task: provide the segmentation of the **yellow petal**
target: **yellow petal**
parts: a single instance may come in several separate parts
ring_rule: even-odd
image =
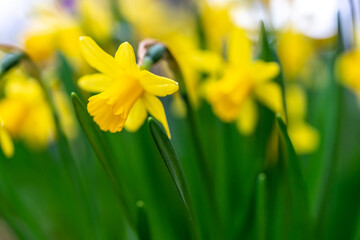
[[[153,95],[148,93],[144,93],[142,99],[145,106],[149,113],[161,123],[164,127],[169,138],[171,138],[170,132],[165,113],[164,108],[161,102],[158,98]]]
[[[208,91],[207,98],[211,105],[214,112],[222,121],[229,122],[235,121],[237,119],[240,112],[241,106],[251,95],[252,89],[253,87],[251,82],[246,78],[242,77],[238,77],[237,73],[233,71],[228,71],[224,77],[220,80],[215,82],[208,87]]]
[[[296,84],[292,84],[286,88],[286,95],[287,113],[290,121],[290,123],[292,119],[298,120],[299,119],[305,119],[306,109],[306,95],[304,91],[301,87]]]
[[[94,121],[97,123],[101,130],[105,131],[109,131],[113,133],[121,131],[123,127],[126,120],[127,114],[125,117],[123,114],[115,115],[112,110],[112,105],[107,104],[106,99],[103,99],[100,94],[99,94],[89,98],[89,102],[87,106],[88,111],[90,115],[94,117]]]
[[[283,113],[283,109],[282,94],[280,86],[276,83],[274,82],[270,82],[258,86],[256,87],[255,92],[256,95],[258,100],[269,108],[276,113],[284,114]]]
[[[136,131],[141,127],[145,120],[147,116],[147,112],[145,107],[141,99],[138,99],[135,103],[130,111],[127,119],[124,126],[125,126],[126,130],[133,132]]]
[[[4,127],[3,124],[0,124],[0,146],[5,156],[8,158],[12,157],[14,153],[14,147],[13,143],[9,134]]]
[[[313,42],[301,34],[291,31],[287,31],[279,37],[278,44],[278,54],[283,67],[283,69],[286,75],[287,76],[292,79],[297,76],[301,72],[308,62],[314,52],[314,47]]]
[[[178,88],[178,83],[170,79],[163,77],[158,76],[148,71],[144,70],[140,72],[140,82],[145,90],[146,91],[154,95],[162,97],[169,95],[177,91],[179,87]]]
[[[113,82],[113,79],[103,74],[93,74],[89,75],[86,75],[80,78],[78,82],[79,87],[83,90],[89,92],[96,93],[105,91]]]
[[[72,106],[67,95],[66,96],[65,92],[60,89],[53,89],[52,94],[53,95],[55,108],[58,114],[60,125],[63,131],[68,139],[73,139],[77,136],[78,132],[76,121]]]
[[[243,29],[236,28],[231,32],[228,49],[228,57],[230,64],[241,65],[249,63],[252,57],[251,50],[251,43],[245,33]]]
[[[249,135],[253,133],[257,123],[258,117],[257,107],[253,100],[249,99],[248,100],[244,102],[241,108],[241,109],[238,120],[237,119],[236,125],[238,129],[241,133],[245,135]]]
[[[338,60],[336,66],[337,73],[343,83],[352,89],[358,92],[360,91],[360,71],[358,65],[359,67],[360,59],[360,51],[358,50],[355,50],[344,53]]]
[[[278,64],[274,62],[265,62],[261,60],[259,60],[251,64],[252,77],[253,79],[255,84],[261,84],[270,80],[271,80],[277,76],[280,72],[280,68]]]
[[[307,154],[312,152],[316,150],[318,146],[319,142],[319,135],[318,131],[311,126],[304,122],[300,122],[293,124],[289,124],[288,131],[293,144],[295,149],[298,154]]]
[[[107,75],[112,77],[116,77],[122,74],[121,67],[117,61],[111,56],[105,52],[96,44],[94,40],[89,37],[83,36],[81,37],[80,38],[80,47],[83,55],[86,61],[93,67],[99,71]]]
[[[175,93],[173,96],[170,107],[173,114],[174,115],[179,118],[184,118],[187,114],[187,110],[186,105],[184,101],[179,93]]]
[[[133,76],[134,74],[136,77],[139,72],[139,69],[136,63],[136,60],[133,48],[132,47],[128,42],[123,42],[119,47],[115,55],[115,58],[125,72]]]
[[[52,112],[48,103],[44,101],[40,102],[36,105],[31,106],[31,110],[27,114],[26,118],[23,123],[20,134],[20,137],[24,139],[28,147],[35,149],[40,149],[45,147],[46,145],[54,140],[55,126]]]

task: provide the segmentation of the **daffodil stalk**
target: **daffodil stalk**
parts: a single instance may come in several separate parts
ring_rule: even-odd
[[[213,177],[209,168],[207,160],[204,152],[199,133],[196,121],[196,114],[188,95],[186,90],[186,86],[183,74],[180,67],[175,58],[167,47],[163,44],[150,39],[147,39],[140,43],[139,54],[139,58],[144,67],[148,68],[154,64],[162,58],[166,59],[170,67],[174,74],[174,76],[179,85],[180,92],[184,100],[187,110],[187,117],[189,129],[194,141],[196,151],[197,155],[198,164],[200,165],[201,173],[201,177],[205,185],[208,198],[210,205],[214,222],[214,226],[216,231],[217,236],[220,237],[221,233],[221,225],[217,206],[215,200]]]
[[[99,129],[95,125],[90,116],[86,110],[85,104],[79,98],[75,92],[71,95],[76,114],[81,126],[83,129],[95,153],[99,159],[101,164],[110,180],[110,181],[119,200],[123,211],[126,218],[130,226],[133,228],[135,227],[135,222],[133,214],[125,196],[127,192],[126,191],[123,186],[124,185],[120,178],[116,176],[111,163],[112,159],[112,154],[109,152],[108,147],[105,146],[105,140],[100,133]]]
[[[151,134],[156,145],[161,155],[172,178],[180,195],[185,208],[187,212],[188,218],[192,228],[192,232],[194,239],[200,240],[199,224],[198,224],[193,206],[190,192],[180,163],[177,157],[174,149],[171,143],[164,132],[161,129],[160,125],[157,121],[150,117],[149,116],[148,122]]]
[[[196,114],[191,102],[187,93],[186,88],[185,80],[179,65],[174,57],[168,49],[167,51],[167,59],[170,67],[175,75],[175,79],[179,82],[180,90],[187,109],[187,117],[190,131],[194,139],[195,147],[198,158],[199,164],[201,166],[203,179],[210,195],[210,199],[214,199],[213,186],[213,177],[210,170],[201,141],[196,120]]]
[[[327,130],[324,136],[326,140],[324,144],[329,150],[324,152],[323,157],[325,163],[325,170],[321,179],[320,180],[323,187],[317,194],[314,205],[314,209],[315,225],[313,229],[315,236],[322,231],[321,224],[326,216],[326,208],[328,205],[328,199],[331,193],[331,190],[334,185],[334,178],[338,165],[340,147],[336,140],[341,138],[340,130],[341,124],[340,120],[341,120],[344,98],[343,94],[344,90],[337,82],[335,74],[333,74],[329,83],[329,90],[331,97],[332,105],[333,105],[328,114],[328,119],[331,120],[327,124]],[[336,52],[331,63],[332,69],[335,69],[336,59],[345,51],[344,40],[344,35],[340,19],[340,14],[338,14],[337,22],[338,42]]]
[[[267,235],[266,232],[266,220],[267,214],[266,209],[267,205],[266,186],[266,174],[264,173],[260,173],[257,178],[256,187],[256,197],[255,195],[256,201],[256,214],[255,212],[257,231],[257,238],[255,239],[261,240],[265,240]]]
[[[182,199],[188,214],[189,220],[191,224],[193,232],[193,237],[196,239],[200,239],[199,227],[194,210],[190,193],[185,178],[181,165],[177,158],[174,150],[169,140],[166,140],[159,129],[159,125],[153,118],[149,118],[148,122],[150,127],[151,132],[155,142],[159,150],[172,177]],[[146,39],[140,43],[139,52],[139,61],[142,69],[149,69],[160,60],[161,60],[168,51],[165,45],[150,39]]]

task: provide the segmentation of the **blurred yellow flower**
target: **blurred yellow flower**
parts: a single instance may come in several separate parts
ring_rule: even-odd
[[[130,22],[134,30],[139,36],[140,39],[145,38],[153,38],[162,40],[170,34],[180,32],[185,33],[192,32],[194,29],[195,23],[187,10],[180,4],[175,7],[175,5],[171,4],[167,1],[151,0],[119,0],[120,9],[127,9],[121,12],[126,20]]]
[[[337,72],[341,81],[343,82],[343,84],[352,90],[356,93],[359,98],[360,96],[360,70],[359,66],[360,62],[360,49],[355,49],[357,50],[352,50],[345,53],[341,56],[340,57],[337,62]]]
[[[111,37],[113,26],[110,10],[105,1],[100,2],[96,0],[78,0],[79,15],[81,27],[86,34],[94,37],[97,41],[104,42],[111,39]],[[76,45],[78,40],[79,35],[76,38]]]
[[[40,86],[34,79],[29,78],[19,71],[11,74],[6,77],[6,83],[4,87],[4,98],[0,100],[0,118],[2,119],[4,127],[13,138],[23,139],[30,147],[37,148],[43,147],[54,138],[54,122],[50,108],[46,101]]]
[[[173,34],[166,37],[164,41],[172,53],[175,57],[183,73],[186,84],[186,89],[190,99],[191,103],[196,107],[198,106],[201,93],[200,90],[201,86],[200,79],[202,74],[206,74],[208,78],[214,78],[221,70],[223,65],[221,56],[212,51],[200,49],[198,39],[192,34],[187,35],[183,34]]]
[[[310,40],[303,35],[292,31],[288,31],[280,35],[279,39],[278,50],[279,57],[283,68],[284,73],[289,80],[296,78],[304,68],[304,67],[313,53],[314,52],[314,48]]]
[[[318,131],[307,123],[305,122],[306,114],[306,98],[304,90],[300,87],[294,83],[286,88],[286,97],[288,120],[288,132],[293,144],[295,149],[298,154],[308,154],[316,150],[319,144],[319,139],[320,137]]]
[[[74,114],[71,103],[68,97],[60,86],[59,82],[55,79],[51,87],[51,92],[54,104],[55,109],[58,115],[60,125],[65,135],[68,139],[73,139],[77,136],[78,130],[76,124],[75,114]]]
[[[221,4],[210,4],[209,1],[199,1],[201,18],[203,24],[207,46],[207,47],[220,53],[222,52],[223,43],[228,34],[233,26],[233,23],[230,16],[230,11],[233,6],[235,1],[225,1]]]
[[[11,138],[9,134],[5,128],[3,123],[0,119],[0,147],[2,150],[5,156],[8,158],[12,157],[14,153],[14,146]]]
[[[207,91],[207,99],[211,104],[214,112],[220,119],[226,122],[231,122],[237,120],[237,125],[240,131],[244,134],[251,134],[256,126],[257,118],[257,111],[255,99],[261,102],[275,112],[282,113],[282,101],[281,90],[279,86],[271,80],[279,74],[279,67],[277,63],[271,62],[265,62],[260,60],[252,61],[251,44],[250,40],[246,37],[245,33],[240,29],[236,29],[231,36],[228,48],[228,63],[225,69],[224,76],[219,80],[208,84]]]
[[[82,32],[78,24],[74,18],[63,10],[52,7],[41,7],[35,14],[36,18],[34,18],[24,34],[24,46],[27,52],[33,60],[40,62],[48,60],[52,57],[57,50],[61,51],[72,60],[73,64],[80,64],[82,59],[79,51],[76,47],[78,42],[78,37],[82,35]]]
[[[156,96],[162,97],[173,93],[178,90],[178,83],[168,78],[157,76],[145,70],[141,70],[137,65],[133,49],[130,44],[126,42],[122,43],[116,53],[114,58],[106,53],[89,37],[80,37],[80,45],[83,55],[89,64],[102,73],[93,74],[84,76],[79,80],[79,86],[90,92],[101,92],[89,98],[89,102],[87,108],[91,116],[93,116],[95,121],[103,131],[117,132],[122,130],[123,126],[130,131],[135,131],[142,125],[146,118],[148,112],[162,123],[169,137],[170,133],[162,103]]]
[[[172,111],[175,117],[182,118],[186,117],[187,111],[186,105],[184,101],[179,93],[177,93],[173,95],[173,99],[170,106]]]

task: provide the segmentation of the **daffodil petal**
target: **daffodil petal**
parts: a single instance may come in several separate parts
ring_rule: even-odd
[[[230,37],[228,51],[228,57],[230,64],[239,65],[241,65],[246,64],[250,62],[252,57],[251,50],[251,43],[249,39],[246,35],[244,31],[244,30],[237,28],[232,30]]]
[[[293,124],[289,124],[288,131],[293,144],[295,149],[298,154],[308,154],[316,150],[319,144],[320,136],[319,137],[319,132],[314,128],[308,124],[304,122],[300,122]]]
[[[146,91],[154,95],[162,97],[168,95],[169,95],[177,91],[179,87],[177,82],[167,78],[158,76],[148,71],[144,70],[140,72],[140,79],[139,79],[141,84]]]
[[[153,95],[148,93],[144,93],[142,99],[145,106],[149,113],[161,123],[164,127],[169,138],[171,138],[170,132],[165,113],[163,105],[159,99]]]
[[[306,111],[306,95],[305,90],[296,84],[292,84],[286,88],[286,97],[287,113],[290,121],[293,119],[305,119]]]
[[[78,82],[79,87],[83,90],[88,92],[97,93],[105,91],[113,82],[114,80],[111,78],[103,74],[92,74],[90,75],[86,75],[80,78]]]
[[[274,82],[270,82],[257,86],[255,90],[255,94],[258,100],[269,108],[276,113],[284,114],[283,113],[283,109],[282,94],[280,86],[276,83]]]
[[[121,66],[123,70],[131,75],[138,74],[139,70],[139,69],[136,63],[136,60],[133,48],[132,47],[128,42],[123,42],[119,47],[115,55],[115,58],[116,60]]]
[[[14,146],[11,138],[9,134],[4,127],[3,124],[0,124],[0,146],[5,156],[8,158],[12,157],[14,153]]]
[[[170,109],[171,107],[172,112],[176,117],[180,118],[184,118],[187,114],[187,110],[186,105],[184,101],[180,95],[179,93],[175,93],[171,102]]]
[[[83,36],[81,37],[80,38],[80,48],[85,59],[89,64],[90,65],[99,71],[109,76],[114,77],[118,76],[122,74],[121,67],[120,67],[118,62],[111,56],[105,52],[96,44],[94,40],[89,37]]]
[[[259,60],[251,64],[251,68],[253,79],[255,84],[261,84],[265,82],[269,81],[276,77],[280,72],[280,68],[278,64],[274,62],[265,62],[261,60]]]
[[[257,107],[255,103],[252,99],[248,99],[248,100],[244,102],[241,108],[239,116],[236,122],[236,125],[238,129],[241,133],[245,135],[249,135],[253,133],[256,126],[258,120],[258,116]]]
[[[145,120],[147,116],[147,112],[142,100],[143,99],[138,99],[135,103],[130,111],[124,126],[128,131],[132,132],[136,131],[141,127]]]

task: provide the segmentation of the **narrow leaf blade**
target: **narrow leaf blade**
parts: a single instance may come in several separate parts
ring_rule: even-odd
[[[289,137],[286,126],[282,119],[280,115],[276,115],[277,121],[283,141],[284,145],[284,151],[286,166],[285,171],[287,172],[290,188],[291,199],[293,219],[292,224],[291,233],[291,237],[295,237],[292,239],[306,239],[309,235],[309,226],[310,221],[309,214],[309,206],[307,194],[306,186],[302,172],[300,161],[297,155]]]

